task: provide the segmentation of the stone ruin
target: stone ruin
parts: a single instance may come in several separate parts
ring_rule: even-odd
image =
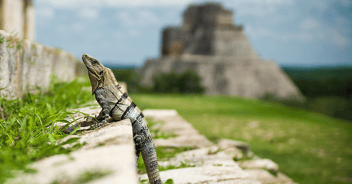
[[[275,96],[279,98],[294,98],[300,100],[304,99],[300,91],[282,69],[272,60],[266,60],[261,58],[253,48],[244,30],[242,25],[237,25],[233,23],[233,11],[224,8],[221,4],[215,3],[206,3],[198,5],[191,5],[183,12],[183,24],[180,26],[170,26],[163,29],[161,43],[161,58],[148,59],[139,70],[143,77],[142,84],[150,86],[153,84],[152,78],[154,74],[162,72],[182,72],[188,69],[192,69],[196,71],[202,79],[202,84],[206,89],[206,94],[213,94],[242,96],[260,98],[267,94]]]
[[[35,14],[33,4],[33,0],[0,0],[0,29],[12,34],[17,34],[17,38],[23,39],[34,40],[35,30],[34,31],[35,25],[34,23],[35,19]]]

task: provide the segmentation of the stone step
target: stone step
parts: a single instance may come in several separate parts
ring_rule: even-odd
[[[67,155],[56,155],[42,159],[29,166],[38,172],[32,174],[26,173],[21,173],[15,178],[7,181],[8,184],[19,183],[34,183],[38,184],[59,183],[80,183],[79,181],[90,175],[99,175],[101,176],[88,182],[91,183],[116,183],[137,184],[138,182],[137,172],[135,162],[134,144],[132,138],[132,129],[130,120],[121,120],[123,121],[111,122],[106,126],[93,130],[85,131],[80,135],[69,136],[66,140],[73,137],[78,137],[80,138],[79,142],[85,145],[79,149]],[[93,108],[78,109],[87,114],[97,110]],[[74,117],[80,117],[80,114],[75,114]]]
[[[278,165],[269,159],[261,159],[252,152],[248,143],[225,139],[220,139],[215,145],[194,129],[192,125],[179,116],[175,110],[146,110],[142,112],[146,117],[150,117],[156,121],[163,121],[162,127],[158,127],[160,131],[171,132],[178,136],[167,139],[155,139],[154,141],[156,146],[169,146],[173,147],[190,146],[196,149],[181,153],[166,161],[159,161],[159,165],[164,167],[171,166],[179,167],[186,164],[186,168],[175,169],[159,172],[163,182],[171,178],[175,184],[178,183],[260,183],[267,184],[271,183],[294,184],[293,180],[282,173],[280,173]],[[147,179],[147,174],[140,175],[140,180]],[[236,162],[233,160],[240,160]]]
[[[251,178],[249,174],[243,171],[240,167],[230,166],[207,166],[203,167],[197,167],[185,168],[163,171],[159,173],[163,183],[168,179],[173,179],[174,184],[207,183],[211,184],[214,183],[226,183],[249,184],[261,184],[257,181],[255,179]],[[147,179],[147,175],[143,175],[139,178],[142,180]]]

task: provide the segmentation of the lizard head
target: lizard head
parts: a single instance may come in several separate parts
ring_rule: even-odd
[[[104,79],[105,67],[96,59],[87,54],[83,54],[82,57],[82,59],[84,63],[87,68],[88,72],[88,76],[89,76],[92,88],[92,93],[93,95],[96,90],[97,89],[103,85],[104,81]]]

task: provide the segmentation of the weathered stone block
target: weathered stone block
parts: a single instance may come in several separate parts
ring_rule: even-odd
[[[279,172],[279,168],[277,164],[269,159],[252,159],[254,160],[250,160],[239,162],[239,164],[241,168],[252,169],[262,169],[270,171],[271,173],[275,173],[275,174]]]
[[[193,183],[191,184],[200,183],[226,183],[249,184],[259,184],[261,183],[253,179],[238,167],[233,167],[211,166],[205,167],[197,167],[177,169],[159,172],[163,183],[168,179],[173,179],[175,184],[180,184]],[[140,180],[147,179],[147,175],[141,175]]]
[[[91,181],[88,183],[119,183],[134,184],[138,183],[135,163],[134,144],[132,138],[132,129],[130,120],[122,120],[124,121],[113,122],[102,128],[84,133],[83,135],[73,137],[80,137],[80,142],[85,144],[82,148],[67,155],[57,155],[46,158],[31,164],[31,168],[37,169],[37,173],[27,174],[21,174],[15,178],[7,181],[7,183],[44,183],[42,184],[52,183],[56,181],[59,183],[71,183],[79,178],[83,174],[89,172],[106,172],[106,175]],[[80,109],[88,113],[91,110],[87,109]]]
[[[258,169],[252,169],[250,170],[245,170],[243,171],[249,174],[250,174],[250,178],[252,178],[262,183],[263,184],[295,184],[292,179],[281,173],[279,173],[275,176],[268,172],[269,171]]]
[[[84,72],[76,73],[76,67],[84,64],[77,64],[79,61],[70,54],[64,51],[35,43],[28,40],[22,40],[10,34],[0,30],[0,39],[2,43],[0,43],[0,96],[10,98],[21,97],[26,92],[36,92],[35,88],[39,87],[45,91],[49,85],[51,79],[51,75],[55,75],[59,79],[63,81],[69,81],[74,79],[78,75],[84,74],[82,73]]]

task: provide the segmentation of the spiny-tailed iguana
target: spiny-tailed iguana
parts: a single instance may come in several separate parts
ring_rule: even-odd
[[[150,183],[153,184],[161,184],[161,182],[159,174],[157,158],[155,148],[149,129],[147,122],[144,117],[144,115],[128,95],[120,90],[120,88],[111,70],[105,67],[96,59],[86,54],[83,54],[82,59],[87,68],[92,88],[92,94],[95,94],[95,98],[102,108],[102,110],[96,119],[103,120],[97,125],[100,126],[106,123],[110,116],[113,120],[130,119],[132,123],[133,131],[133,137],[135,145],[136,162],[138,162],[139,156],[141,151]]]

